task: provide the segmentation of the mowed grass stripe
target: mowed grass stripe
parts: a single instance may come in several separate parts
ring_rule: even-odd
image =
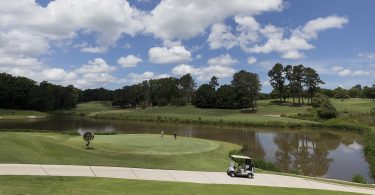
[[[204,194],[225,195],[229,194],[244,195],[253,195],[263,194],[267,195],[271,194],[286,195],[338,195],[355,194],[353,193],[339,192],[335,191],[315,190],[306,189],[286,188],[271,187],[251,186],[229,185],[207,184],[182,183],[155,181],[144,181],[117,179],[102,178],[68,177],[33,176],[32,176],[0,176],[0,194],[36,194],[40,195],[61,194],[88,194],[93,195],[98,194],[130,194],[135,195],[148,194],[146,195],[161,194],[165,195],[174,194]]]

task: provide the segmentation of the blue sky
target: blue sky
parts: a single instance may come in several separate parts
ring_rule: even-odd
[[[113,89],[139,82],[143,80],[171,76],[178,77],[190,72],[199,84],[206,82],[213,75],[218,77],[221,84],[230,82],[233,73],[242,69],[259,74],[265,92],[270,92],[268,83],[267,72],[277,61],[283,64],[302,64],[316,69],[326,83],[323,87],[332,88],[339,86],[348,88],[356,84],[369,85],[375,84],[375,48],[374,44],[375,26],[375,2],[371,0],[352,1],[346,0],[315,1],[299,0],[235,0],[231,1],[171,0],[160,1],[144,0],[57,0],[53,1],[43,0],[2,0],[0,4],[0,72],[29,77],[38,81],[47,80],[53,83],[65,85],[72,84],[81,88],[103,87]]]

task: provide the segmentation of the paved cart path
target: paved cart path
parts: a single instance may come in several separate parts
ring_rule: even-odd
[[[96,177],[119,178],[126,179],[149,180],[198,183],[207,184],[226,184],[249,185],[263,186],[284,187],[314,189],[330,190],[371,194],[375,194],[375,188],[353,187],[355,186],[344,185],[318,181],[310,179],[297,177],[287,176],[268,174],[256,173],[254,179],[242,178],[232,178],[227,176],[225,172],[213,172],[191,171],[169,170],[151,169],[116,167],[94,166],[57,165],[22,164],[0,164],[0,175],[29,175],[52,176],[79,176]]]

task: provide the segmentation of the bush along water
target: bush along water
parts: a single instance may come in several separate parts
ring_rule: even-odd
[[[322,119],[327,119],[336,118],[338,115],[338,113],[336,109],[331,103],[328,99],[327,100],[322,102],[319,107],[317,113],[317,115]]]
[[[358,175],[354,175],[352,178],[352,182],[363,184],[367,184],[367,182],[365,178],[361,175],[357,174]]]

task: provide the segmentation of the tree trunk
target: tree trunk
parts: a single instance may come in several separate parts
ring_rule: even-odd
[[[292,95],[293,101],[293,106],[295,103],[295,99],[294,94]]]

